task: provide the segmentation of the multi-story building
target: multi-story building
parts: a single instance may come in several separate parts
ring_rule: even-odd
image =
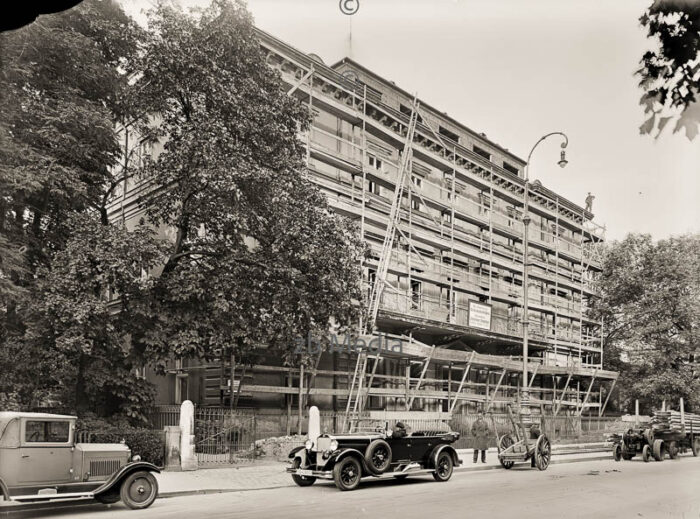
[[[594,252],[605,236],[590,212],[534,181],[529,188],[529,244],[527,258],[523,248],[524,162],[521,158],[348,58],[330,66],[264,32],[257,31],[269,65],[278,70],[294,96],[307,104],[314,121],[305,136],[310,179],[325,193],[332,209],[358,222],[359,231],[373,251],[363,266],[368,295],[375,284],[385,238],[397,187],[403,190],[388,264],[374,330],[404,344],[400,354],[393,351],[368,360],[337,352],[320,355],[316,371],[305,373],[270,362],[248,370],[241,385],[239,371],[232,378],[226,364],[205,367],[180,361],[172,370],[172,381],[160,381],[162,403],[171,403],[187,397],[201,404],[218,404],[228,399],[232,388],[239,390],[239,405],[294,409],[304,402],[341,410],[356,407],[369,409],[451,411],[477,404],[490,409],[519,396],[522,372],[523,314],[523,271],[529,268],[529,377],[532,399],[558,412],[560,408],[603,412],[606,401],[605,383],[616,381],[617,374],[603,370],[602,325],[586,317],[589,303],[595,296],[590,282],[601,267]],[[138,185],[115,202],[113,212],[138,217],[138,210],[123,209],[135,203]],[[401,176],[401,159],[410,146],[411,158]],[[410,142],[406,140],[413,112],[416,121]]]

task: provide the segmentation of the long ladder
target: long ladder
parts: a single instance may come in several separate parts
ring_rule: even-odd
[[[418,102],[414,100],[413,107],[408,126],[403,151],[400,162],[395,191],[377,270],[375,282],[370,294],[366,327],[367,333],[372,333],[377,317],[383,290],[386,284],[386,278],[391,258],[396,230],[400,219],[401,205],[406,183],[406,177],[410,174],[412,155],[412,146],[418,115]]]
[[[343,423],[343,432],[352,432],[365,408],[379,360],[379,355],[370,355],[364,351],[359,351],[357,358],[355,368],[350,385],[346,407],[345,419]],[[374,359],[368,382],[365,380],[367,373],[368,364],[370,358]]]

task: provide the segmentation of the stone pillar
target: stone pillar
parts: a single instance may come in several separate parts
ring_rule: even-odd
[[[179,426],[164,426],[165,434],[165,470],[176,471],[181,469],[180,453],[181,439],[181,430]]]
[[[197,470],[198,466],[198,462],[195,450],[194,419],[194,405],[190,400],[186,400],[181,404],[180,423],[180,462],[182,471]]]

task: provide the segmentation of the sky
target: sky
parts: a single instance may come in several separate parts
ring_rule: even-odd
[[[606,226],[608,239],[622,239],[628,232],[645,232],[658,239],[700,230],[700,137],[691,142],[681,133],[671,134],[671,124],[658,138],[638,133],[644,118],[635,71],[645,50],[654,47],[638,20],[651,0],[386,0],[359,0],[359,10],[351,16],[341,13],[339,0],[247,0],[257,26],[304,52],[315,53],[329,65],[347,55],[428,103],[525,159],[535,142],[547,132],[562,131],[569,136],[568,167],[558,168],[560,142],[553,137],[538,147],[531,161],[530,177],[582,206],[589,190],[595,197],[593,208],[597,222]],[[139,19],[141,10],[150,6],[150,0],[121,0],[126,10]],[[183,7],[208,5],[208,0],[179,0]]]

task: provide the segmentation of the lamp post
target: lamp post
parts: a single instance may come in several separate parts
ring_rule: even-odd
[[[556,135],[562,136],[564,140],[561,144],[561,150],[560,159],[558,163],[561,168],[565,167],[568,162],[565,156],[565,149],[568,144],[568,137],[562,132],[552,132],[541,137],[532,148],[528,156],[525,171],[525,177],[523,219],[523,252],[524,256],[523,267],[523,316],[522,320],[523,328],[523,377],[522,379],[523,401],[527,401],[528,383],[527,379],[528,373],[529,326],[529,273],[528,269],[529,265],[529,226],[530,222],[529,207],[529,171],[531,159],[533,153],[539,144],[549,137]]]

